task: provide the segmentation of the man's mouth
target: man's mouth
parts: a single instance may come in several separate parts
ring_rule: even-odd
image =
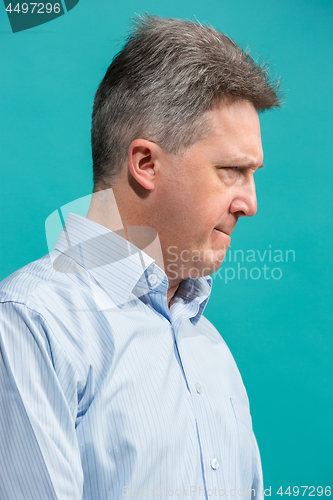
[[[228,236],[230,236],[230,234],[220,229],[216,228],[213,229],[218,232],[219,232]]]

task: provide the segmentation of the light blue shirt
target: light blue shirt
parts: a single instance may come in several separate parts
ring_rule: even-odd
[[[212,277],[189,278],[182,281],[169,309],[167,303],[168,277],[148,255],[136,248],[119,235],[81,216],[70,213],[53,252],[19,270],[0,283],[0,500],[94,500],[136,498],[178,498],[205,499],[213,498],[262,499],[262,476],[259,452],[253,432],[247,395],[234,359],[218,331],[202,314],[210,294]]]

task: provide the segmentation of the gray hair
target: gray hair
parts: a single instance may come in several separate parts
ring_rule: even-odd
[[[94,182],[94,191],[111,187],[113,182],[119,175],[125,163],[129,146],[132,141],[139,138],[154,141],[170,153],[179,154],[207,134],[209,127],[207,112],[222,101],[249,100],[259,112],[280,105],[279,83],[271,83],[266,64],[259,64],[228,37],[211,27],[183,20],[146,15],[135,20],[124,47],[114,58],[97,90],[93,107],[91,132]]]

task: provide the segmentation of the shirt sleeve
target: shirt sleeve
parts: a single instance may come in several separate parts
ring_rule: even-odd
[[[255,450],[255,469],[252,487],[251,498],[251,500],[263,500],[264,497],[263,492],[263,478],[261,460],[259,450],[256,439],[254,433],[253,435]]]
[[[22,304],[14,302],[0,303],[0,499],[5,500],[77,500],[82,498],[83,476],[79,449],[75,429],[75,416],[66,391],[61,385],[52,362],[52,353],[49,341],[49,327],[43,316]]]

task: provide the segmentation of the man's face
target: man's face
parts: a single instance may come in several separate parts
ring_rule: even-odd
[[[153,217],[157,222],[159,238],[163,249],[165,269],[170,281],[190,276],[195,277],[211,274],[219,268],[230,243],[230,236],[240,216],[252,216],[256,213],[257,205],[253,174],[262,165],[263,155],[258,114],[253,105],[244,100],[231,104],[223,104],[209,112],[214,130],[209,137],[196,143],[179,156],[165,154],[161,161],[161,168],[156,191],[156,212]]]

